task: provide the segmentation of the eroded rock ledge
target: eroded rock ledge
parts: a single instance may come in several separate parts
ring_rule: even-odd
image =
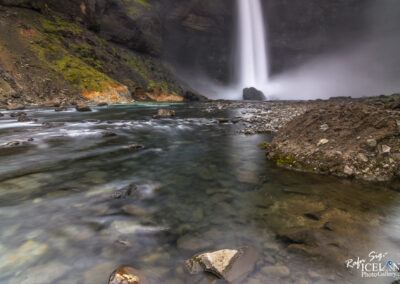
[[[284,126],[274,138],[271,144],[265,144],[268,158],[273,161],[279,166],[301,171],[313,172],[351,177],[371,181],[387,181],[398,179],[400,175],[400,104],[398,99],[388,101],[364,102],[338,102],[318,103],[303,114],[295,118]]]

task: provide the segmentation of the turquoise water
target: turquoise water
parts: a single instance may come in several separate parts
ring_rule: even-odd
[[[6,113],[0,120],[0,175],[0,283],[106,283],[111,272],[120,265],[130,265],[142,271],[151,283],[200,283],[201,279],[186,275],[182,267],[183,261],[198,252],[246,245],[256,248],[261,257],[247,283],[392,283],[392,278],[361,279],[359,270],[345,268],[345,260],[358,257],[368,259],[369,251],[386,252],[391,259],[400,261],[398,250],[400,234],[399,193],[389,186],[365,184],[329,177],[290,172],[276,167],[266,161],[264,153],[257,145],[273,138],[265,135],[246,136],[237,134],[240,124],[219,124],[217,118],[236,116],[234,111],[223,111],[209,113],[204,105],[162,105],[176,111],[177,117],[170,119],[152,119],[160,105],[149,104],[95,108],[93,113],[80,113],[73,111],[57,113],[50,109],[33,109],[25,112],[39,120],[35,123],[18,123]],[[111,197],[114,191],[132,183],[137,185],[138,191],[128,198],[116,200]],[[46,121],[64,122],[49,128],[41,126]],[[4,147],[10,141],[21,141],[18,147]],[[144,149],[132,150],[126,146],[139,143]],[[103,137],[103,131],[112,131],[117,136]]]

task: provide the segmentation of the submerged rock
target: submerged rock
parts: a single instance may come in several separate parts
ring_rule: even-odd
[[[113,137],[117,136],[117,134],[113,132],[109,131],[103,131],[102,133],[101,131],[101,135],[104,137]]]
[[[97,104],[97,106],[101,107],[105,106],[108,106],[108,103],[104,102],[101,102]]]
[[[148,282],[144,275],[139,271],[131,267],[127,266],[123,266],[116,269],[110,276],[108,284],[147,284]]]
[[[220,124],[227,123],[229,122],[229,119],[227,118],[219,118],[218,121]]]
[[[243,89],[243,99],[246,100],[251,100],[262,101],[266,100],[266,98],[262,91],[255,89],[257,88],[252,87],[251,88],[247,88]]]
[[[21,145],[21,142],[19,141],[13,141],[8,143],[4,146],[9,147],[13,147]]]
[[[18,118],[18,120],[16,121],[20,122],[24,122],[37,121],[37,119],[34,119],[29,117],[25,114],[21,114]]]
[[[112,196],[115,199],[125,199],[130,196],[137,190],[137,186],[135,184],[131,184],[125,187],[115,191]]]
[[[46,122],[42,123],[42,126],[46,128],[50,128],[63,126],[66,124],[63,122]]]
[[[139,144],[131,144],[126,146],[125,146],[122,148],[130,151],[136,151],[144,148],[144,146]]]
[[[249,247],[244,247],[237,249],[226,249],[198,254],[185,261],[185,268],[192,274],[197,274],[203,272],[208,272],[213,274],[219,278],[228,281],[242,280],[246,278],[250,272],[254,269],[255,264],[259,257],[256,251]]]
[[[174,117],[175,115],[175,111],[171,110],[163,109],[159,109],[156,115],[153,116],[153,118],[157,118],[170,117]]]

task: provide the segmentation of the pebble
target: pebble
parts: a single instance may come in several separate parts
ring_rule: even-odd
[[[322,140],[321,138],[317,144],[317,146],[321,146],[326,144],[329,143],[329,140],[324,138]]]
[[[321,125],[320,130],[324,132],[328,130],[329,128],[330,127],[326,124],[322,124],[324,125]]]

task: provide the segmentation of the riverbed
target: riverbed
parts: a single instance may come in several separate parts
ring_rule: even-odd
[[[120,106],[96,107],[89,113],[76,112],[73,108],[57,113],[52,108],[32,108],[24,112],[38,121],[18,122],[5,110],[0,118],[0,283],[106,283],[111,272],[118,266],[129,265],[142,271],[151,283],[209,283],[201,279],[186,274],[182,266],[185,259],[202,251],[250,246],[259,251],[260,259],[246,283],[392,283],[392,277],[361,278],[361,269],[345,267],[346,260],[359,258],[369,260],[370,251],[386,254],[384,259],[400,263],[400,194],[387,185],[365,183],[338,178],[293,172],[278,168],[269,162],[259,144],[271,141],[272,136],[267,134],[243,135],[240,130],[244,122],[235,123],[228,118],[234,118],[244,110],[211,108],[205,104],[136,104]],[[114,192],[131,184],[136,184],[135,194],[115,200]],[[176,117],[156,119],[152,117],[160,107],[176,111]],[[20,145],[12,146],[6,144],[17,140]]]

